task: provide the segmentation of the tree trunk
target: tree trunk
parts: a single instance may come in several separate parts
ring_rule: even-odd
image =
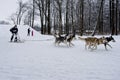
[[[66,34],[69,34],[69,28],[68,23],[69,25],[68,21],[69,23],[68,14],[68,5],[69,7],[68,3],[69,5],[69,0],[67,0],[66,7],[66,32],[65,30]]]
[[[99,11],[97,18],[97,20],[94,30],[92,34],[92,36],[94,36],[97,28],[99,24],[100,20],[101,13],[104,0],[101,0]]]
[[[61,5],[60,3],[59,10],[59,29],[61,35],[62,33],[62,10]]]
[[[115,33],[115,27],[114,22],[115,18],[114,13],[115,9],[114,11],[114,0],[111,0],[111,35],[114,35]]]
[[[74,26],[74,1],[72,0],[71,5],[71,12],[72,24],[72,29],[71,27],[73,33],[75,29]]]
[[[118,30],[117,32],[118,24],[118,6],[119,8],[118,3],[119,5],[118,0],[116,0],[116,22],[115,31],[115,35],[118,35]]]
[[[101,12],[100,15],[101,13],[100,18],[98,25],[99,25],[99,29],[98,30],[100,34],[103,34],[103,8],[104,4],[102,4]],[[103,3],[104,3],[104,2],[103,1]]]
[[[80,5],[81,3],[80,10],[81,11],[80,18],[80,24],[81,22],[80,29],[80,35],[82,36],[83,35],[83,31],[84,21],[84,0],[81,0],[81,1]]]
[[[32,20],[32,27],[34,27],[34,21],[35,9],[35,1],[33,0],[33,9]]]
[[[119,12],[119,33],[120,31],[120,10]]]
[[[51,24],[50,20],[51,22],[50,17],[50,0],[48,0],[48,34],[51,34],[51,27],[50,22]]]

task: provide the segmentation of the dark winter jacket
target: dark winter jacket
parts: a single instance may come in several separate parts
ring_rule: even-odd
[[[18,28],[16,26],[10,29],[11,34],[12,33],[17,34],[18,30]]]

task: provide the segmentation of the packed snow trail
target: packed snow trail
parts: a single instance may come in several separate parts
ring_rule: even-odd
[[[106,51],[103,45],[98,46],[98,49],[94,51],[85,50],[84,43],[83,41],[78,40],[72,41],[75,46],[71,47],[67,47],[65,44],[61,44],[61,46],[55,46],[54,43],[54,37],[52,36],[41,35],[41,34],[35,31],[34,32],[34,36],[32,37],[33,36],[28,37],[27,34],[27,30],[28,26],[19,26],[19,34],[20,38],[26,40],[25,43],[10,43],[8,42],[11,36],[11,34],[9,30],[12,26],[13,25],[6,26],[0,25],[0,80],[120,80],[120,48],[119,50],[120,45],[119,44],[120,40],[120,36],[114,36],[114,37],[116,41],[115,43],[110,42],[113,48],[112,49],[108,47],[108,51]],[[36,41],[38,40],[44,40],[42,41]],[[47,39],[51,39],[52,40],[47,40]]]

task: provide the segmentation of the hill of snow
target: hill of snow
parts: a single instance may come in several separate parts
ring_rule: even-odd
[[[23,43],[11,43],[9,42],[11,35],[9,31],[9,29],[14,25],[0,25],[0,80],[120,80],[120,52],[119,48],[120,36],[112,36],[114,37],[116,41],[115,43],[111,42],[109,43],[111,44],[113,48],[112,49],[108,47],[108,51],[106,51],[103,45],[98,46],[98,49],[94,51],[85,50],[84,44],[86,44],[82,41],[78,40],[74,40],[73,43],[76,46],[71,47],[67,47],[65,44],[61,44],[61,46],[55,46],[54,43],[54,37],[52,36],[41,35],[41,34],[35,31],[34,32],[34,36],[27,37],[27,30],[29,26],[18,26],[19,30],[19,35],[21,40],[25,40],[25,42]]]

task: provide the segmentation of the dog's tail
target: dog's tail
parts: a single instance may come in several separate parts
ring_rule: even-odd
[[[85,38],[79,37],[77,37],[81,40],[85,40]]]

